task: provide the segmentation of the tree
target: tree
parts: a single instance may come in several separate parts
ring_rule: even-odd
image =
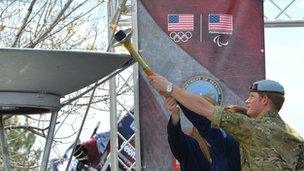
[[[94,0],[90,1],[84,0],[18,0],[0,0],[0,47],[42,48],[55,49],[74,49],[101,50],[105,49],[107,40],[100,38],[103,36],[107,37],[105,31],[107,27],[105,13],[106,6],[103,0]],[[45,138],[45,131],[48,125],[49,116],[39,115],[25,117],[23,116],[7,116],[5,120],[5,132],[7,137],[12,167],[16,170],[21,170],[38,167],[41,151],[40,149],[33,149],[34,142],[37,141],[37,136]],[[63,120],[58,126],[58,130],[66,118],[72,115],[78,108],[75,103],[70,105],[66,113],[64,109],[60,116]],[[67,137],[60,137],[55,144],[60,142],[61,138]]]
[[[20,124],[24,125],[28,125],[28,119],[24,117],[24,121],[20,121],[20,117],[14,116],[13,116],[8,119],[5,119],[5,125],[11,125],[8,127],[6,127],[6,133],[8,141],[8,148],[10,155],[10,159],[12,167],[12,169],[17,171],[20,170],[20,171],[25,169],[24,168],[30,169],[34,169],[38,166],[38,162],[41,154],[41,150],[39,149],[34,149],[32,148],[34,144],[36,138],[35,134],[25,129],[16,129]],[[0,162],[2,166],[2,159]]]
[[[100,49],[104,48],[103,42],[97,41],[98,36],[102,36],[101,33],[105,31],[106,26],[99,23],[105,23],[106,19],[105,14],[101,14],[105,12],[104,0],[85,1],[87,0],[67,0],[64,2],[61,0],[11,0],[2,0],[0,3],[0,28],[0,46],[9,47],[45,48],[54,49],[84,49],[85,46],[88,49],[96,49],[99,42],[101,47],[98,48]]]

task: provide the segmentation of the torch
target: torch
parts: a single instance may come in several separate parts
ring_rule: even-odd
[[[144,72],[149,76],[151,76],[155,75],[153,71],[146,63],[141,56],[134,48],[130,40],[131,36],[131,30],[129,29],[125,31],[123,30],[118,31],[115,35],[115,40],[119,43],[124,45],[124,46],[129,52],[135,61],[137,61],[141,67],[142,67]]]

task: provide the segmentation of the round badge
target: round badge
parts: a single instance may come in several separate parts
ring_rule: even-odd
[[[184,87],[187,91],[200,95],[207,95],[209,96],[217,102],[219,103],[217,104],[221,104],[222,100],[222,89],[219,82],[212,78],[206,75],[202,74],[198,74],[198,75],[193,76],[186,80]]]

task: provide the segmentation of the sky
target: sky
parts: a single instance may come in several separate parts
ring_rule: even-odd
[[[265,29],[265,48],[266,70],[266,78],[275,80],[279,82],[284,86],[286,94],[285,97],[285,102],[280,112],[282,119],[286,122],[292,127],[304,138],[304,111],[302,108],[303,103],[302,99],[304,96],[304,76],[301,74],[304,73],[304,53],[301,51],[304,50],[304,27],[293,28],[269,28]]]

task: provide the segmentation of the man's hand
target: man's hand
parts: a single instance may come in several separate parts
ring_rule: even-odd
[[[167,85],[170,83],[167,79],[160,75],[155,73],[155,76],[149,76],[148,78],[150,82],[150,83],[153,87],[155,89],[160,93],[162,93],[166,92]]]
[[[165,97],[164,107],[170,111],[171,113],[171,119],[173,124],[175,125],[179,122],[180,118],[180,109],[178,105],[174,99],[169,97],[167,97],[166,99]]]
[[[164,106],[164,107],[170,111],[171,113],[175,115],[179,114],[180,109],[179,108],[178,104],[176,102],[173,98],[168,98],[170,97],[166,98],[165,97]]]

